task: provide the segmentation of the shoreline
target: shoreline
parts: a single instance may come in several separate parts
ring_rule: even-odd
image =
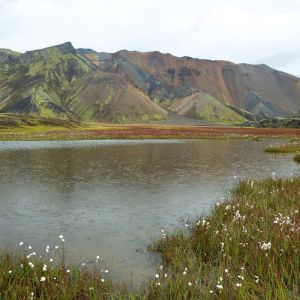
[[[300,260],[299,251],[300,243],[299,236],[300,212],[298,199],[300,183],[300,176],[282,179],[273,177],[262,180],[240,181],[231,194],[224,202],[216,204],[208,215],[200,216],[193,221],[188,221],[183,228],[173,232],[162,232],[162,237],[149,245],[149,250],[156,251],[161,257],[162,265],[157,267],[156,273],[137,290],[131,290],[128,286],[115,284],[108,270],[95,266],[95,270],[89,270],[84,266],[66,268],[63,259],[61,265],[51,266],[46,248],[45,260],[38,258],[30,247],[23,256],[15,258],[11,253],[0,254],[0,298],[57,299],[63,297],[63,299],[150,299],[243,299],[266,298],[290,299],[299,297]],[[60,238],[63,244],[64,239],[61,234]],[[94,261],[98,265],[98,256]]]
[[[205,126],[152,125],[123,125],[101,124],[90,124],[85,127],[78,127],[68,128],[52,126],[33,126],[4,128],[0,129],[0,141],[35,141],[58,140],[77,140],[110,139],[248,139],[271,138],[300,138],[300,129],[292,128],[264,128],[242,127],[227,127]]]

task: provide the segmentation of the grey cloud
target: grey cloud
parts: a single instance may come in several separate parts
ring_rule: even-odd
[[[0,47],[21,51],[49,46],[71,40],[76,47],[86,47],[101,51],[113,52],[122,49],[146,51],[155,50],[171,53],[178,56],[192,56],[201,58],[230,60],[236,62],[260,62],[292,72],[297,75],[300,65],[297,55],[300,51],[300,0],[283,1],[279,0],[254,0],[250,1],[230,0],[163,0],[13,0],[0,0]]]

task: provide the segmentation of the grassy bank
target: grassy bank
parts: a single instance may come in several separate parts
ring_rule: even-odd
[[[230,198],[223,203],[216,206],[209,216],[200,218],[194,223],[188,225],[187,231],[181,231],[167,236],[151,246],[161,253],[163,262],[173,270],[173,277],[164,282],[163,288],[157,290],[158,299],[209,299],[214,295],[222,299],[295,299],[300,297],[299,291],[300,271],[300,241],[299,237],[300,215],[300,177],[284,180],[272,178],[262,181],[241,182]]]
[[[275,144],[271,145],[265,149],[265,152],[270,153],[293,153],[300,152],[300,141],[299,139],[295,139],[297,140],[287,143],[283,143]]]
[[[70,127],[64,127],[61,125],[37,124],[39,125],[24,125],[17,127],[0,128],[0,141],[25,141],[64,140],[77,140],[110,139],[246,139],[257,140],[264,137],[277,138],[287,138],[296,136],[300,138],[300,129],[276,129],[254,128],[224,127],[194,126],[162,125],[134,125],[96,124],[87,124]]]
[[[300,177],[290,179],[278,179],[270,178],[263,181],[242,181],[227,200],[215,206],[209,215],[200,217],[193,222],[188,222],[184,228],[172,233],[162,232],[162,238],[149,246],[150,250],[161,253],[162,264],[143,289],[130,293],[126,288],[114,285],[105,270],[101,272],[101,265],[93,271],[83,268],[75,268],[69,271],[63,265],[52,267],[47,261],[47,270],[43,271],[44,263],[34,262],[32,256],[14,259],[9,255],[0,256],[0,299],[26,299],[30,298],[51,299],[239,299],[298,299],[300,295],[300,241],[299,237],[300,215]],[[28,262],[35,263],[33,268]]]

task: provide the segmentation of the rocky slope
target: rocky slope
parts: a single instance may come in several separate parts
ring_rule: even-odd
[[[234,64],[230,62],[202,60],[185,57],[181,58],[157,52],[140,52],[123,50],[113,54],[95,51],[90,49],[75,49],[70,42],[60,45],[38,50],[19,53],[0,48],[0,112],[26,114],[60,118],[125,123],[165,120],[171,115],[177,114],[186,118],[197,119],[214,123],[238,123],[257,117],[293,116],[300,114],[300,79],[288,74],[273,69],[265,65]]]

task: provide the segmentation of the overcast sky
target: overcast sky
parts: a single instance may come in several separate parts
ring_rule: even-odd
[[[300,0],[179,0],[0,0],[0,48],[7,48],[19,51],[23,51],[45,47],[69,41],[73,43],[74,47],[91,48],[98,51],[113,52],[123,49],[145,51],[155,50],[180,56],[185,55],[200,58],[229,60],[234,62],[265,63],[275,68],[300,76]]]

